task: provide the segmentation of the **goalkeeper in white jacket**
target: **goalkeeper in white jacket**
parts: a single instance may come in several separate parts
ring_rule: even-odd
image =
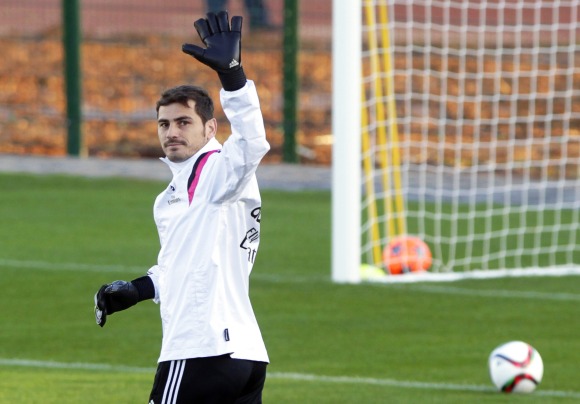
[[[258,99],[254,83],[246,79],[241,63],[241,17],[233,17],[230,22],[225,11],[197,20],[194,25],[206,48],[185,43],[182,50],[216,71],[223,86],[219,97],[233,132],[222,146],[215,138],[217,123],[213,115],[213,103],[205,90],[194,86],[180,86],[165,91],[157,103],[158,136],[166,157],[162,159],[172,171],[173,178],[167,188],[157,197],[154,206],[154,217],[158,230],[161,246],[157,263],[142,277],[129,282],[117,281],[102,286],[95,296],[95,313],[98,325],[104,326],[108,315],[128,308],[143,300],[152,299],[160,305],[163,333],[162,345],[155,380],[149,399],[151,403],[260,403],[269,359],[249,298],[249,279],[260,241],[261,200],[255,173],[259,163],[269,149]]]

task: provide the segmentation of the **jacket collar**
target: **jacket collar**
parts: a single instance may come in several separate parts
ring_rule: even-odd
[[[174,162],[170,161],[166,156],[159,159],[167,164],[171,170],[174,176],[175,175],[185,168],[195,163],[199,156],[204,153],[211,150],[221,149],[222,145],[214,137],[208,141],[206,145],[199,150],[198,152],[188,159],[182,162]]]

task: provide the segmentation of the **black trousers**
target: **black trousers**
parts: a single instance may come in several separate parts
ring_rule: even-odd
[[[267,363],[232,358],[228,355],[221,356],[170,361],[159,363],[150,397],[149,404],[190,404],[197,403],[208,404],[212,403],[221,404],[233,403],[240,404],[262,404],[262,393],[266,377],[266,371]]]

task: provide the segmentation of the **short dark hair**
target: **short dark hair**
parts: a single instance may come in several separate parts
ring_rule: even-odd
[[[214,117],[214,106],[213,101],[205,89],[197,86],[187,85],[181,85],[179,86],[168,89],[161,94],[161,98],[156,102],[156,110],[158,114],[160,106],[166,106],[175,103],[179,103],[187,107],[188,105],[188,101],[191,100],[195,102],[194,110],[201,118],[203,124]]]

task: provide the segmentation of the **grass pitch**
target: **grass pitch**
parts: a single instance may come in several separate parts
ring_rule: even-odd
[[[511,402],[563,403],[580,401],[578,382],[580,355],[577,277],[530,278],[465,281],[445,284],[339,285],[330,282],[330,193],[263,191],[262,240],[251,283],[251,297],[271,359],[264,397],[265,403],[432,403]],[[112,315],[103,330],[93,320],[93,295],[101,284],[118,279],[130,280],[143,274],[155,261],[159,246],[152,216],[153,198],[165,187],[165,183],[116,179],[91,179],[57,176],[0,175],[0,403],[145,403],[151,386],[161,339],[158,306],[146,301],[126,311]],[[519,338],[537,347],[545,363],[544,380],[536,392],[528,396],[509,396],[494,392],[487,373],[487,356],[498,344]]]

